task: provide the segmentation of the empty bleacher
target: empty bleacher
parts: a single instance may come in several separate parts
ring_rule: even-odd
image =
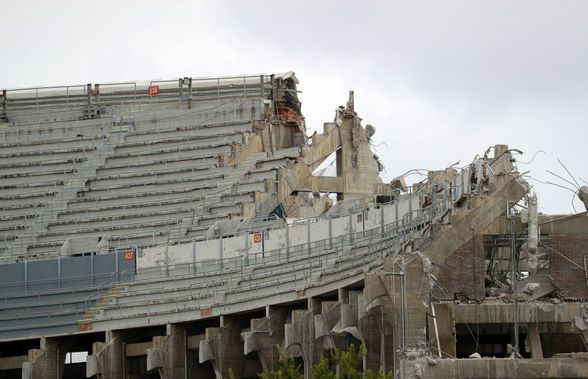
[[[269,93],[263,76],[198,80],[149,82],[149,86],[159,85],[159,95],[149,95],[144,83],[129,83],[54,87],[42,89],[9,90],[3,101],[4,107],[0,120],[0,261],[6,262],[53,257],[62,254],[62,245],[70,238],[95,240],[98,248],[106,250],[124,246],[141,247],[172,239],[204,237],[215,221],[242,217],[243,204],[256,200],[256,192],[267,192],[266,180],[276,177],[274,171],[255,168],[258,161],[267,158],[265,153],[250,152],[249,157],[239,162],[248,134],[253,133],[253,121],[262,117],[262,95]]]

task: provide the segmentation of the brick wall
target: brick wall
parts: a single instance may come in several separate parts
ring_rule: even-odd
[[[549,238],[549,247],[556,251],[548,250],[550,266],[549,272],[554,281],[554,283],[561,291],[561,295],[565,297],[580,298],[588,298],[588,290],[585,273],[583,269],[584,265],[584,256],[588,257],[588,235],[572,234],[568,235],[551,235]],[[575,264],[569,261],[572,260]]]
[[[438,277],[439,288],[433,289],[433,297],[439,300],[453,300],[456,294],[464,294],[471,299],[483,299],[485,295],[485,255],[483,245],[483,238],[477,235],[473,240],[465,244],[447,258],[442,268]]]

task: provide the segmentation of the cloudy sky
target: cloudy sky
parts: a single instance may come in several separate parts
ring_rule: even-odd
[[[387,180],[412,168],[442,169],[458,160],[465,164],[492,144],[503,143],[524,151],[521,161],[529,161],[540,150],[531,164],[519,164],[521,171],[530,170],[540,199],[540,209],[547,213],[573,213],[572,192],[539,182],[547,180],[572,187],[547,173],[547,169],[569,178],[556,159],[560,159],[582,185],[581,178],[588,181],[586,146],[588,142],[588,1],[506,1],[330,1],[52,1],[0,0],[0,57],[0,88],[148,79],[268,73],[294,70],[299,78],[303,109],[309,130],[321,130],[323,121],[332,121],[335,107],[346,102],[348,89],[355,89],[357,110],[364,122],[376,126],[375,146],[386,167],[383,177]],[[580,201],[574,200],[576,210],[583,211]]]

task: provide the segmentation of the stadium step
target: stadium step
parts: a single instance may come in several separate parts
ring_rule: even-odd
[[[46,207],[41,208],[36,218],[20,236],[6,246],[5,253],[2,257],[3,261],[9,261],[26,255],[29,245],[36,241],[36,237],[42,233],[47,231],[50,223],[56,221],[59,213],[67,210],[68,202],[75,199],[79,190],[85,187],[87,178],[95,176],[97,169],[105,164],[106,159],[114,153],[113,143],[110,137],[101,140],[102,144],[97,146],[95,154],[81,164],[75,173],[70,177],[53,197]]]

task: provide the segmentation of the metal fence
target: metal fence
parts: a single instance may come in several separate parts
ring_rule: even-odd
[[[105,285],[109,286],[113,283],[123,280],[132,280],[136,259],[132,250],[132,257],[124,254],[129,251],[116,251],[112,253],[100,254],[90,254],[83,256],[77,256],[51,259],[42,261],[26,261],[12,264],[0,265],[0,293],[5,296],[15,293],[42,293],[54,290],[84,288]]]
[[[422,229],[435,218],[450,210],[455,202],[474,188],[480,189],[480,182],[472,184],[472,173],[469,164],[448,182],[444,182],[431,189],[406,194],[395,201],[378,207],[395,206],[404,201],[408,201],[409,211],[401,215],[396,214],[396,221],[384,225],[383,218],[381,224],[372,229],[356,231],[350,229],[348,234],[336,236],[323,240],[306,242],[271,251],[247,254],[238,257],[224,258],[222,254],[222,237],[213,237],[219,240],[221,248],[218,258],[200,261],[194,258],[192,262],[175,265],[165,264],[147,268],[124,267],[117,263],[116,270],[101,269],[96,272],[96,262],[110,259],[114,262],[119,262],[120,257],[114,252],[115,260],[111,255],[92,255],[85,257],[60,258],[52,261],[25,262],[12,265],[0,266],[0,277],[6,278],[0,285],[6,292],[17,291],[32,291],[49,288],[58,288],[84,286],[100,283],[106,283],[139,278],[160,278],[191,274],[214,275],[229,272],[244,272],[250,267],[286,263],[293,260],[313,257],[317,252],[321,254],[335,251],[339,254],[347,249],[353,250],[359,244],[367,242],[373,244],[390,238],[401,241],[404,235],[408,239],[413,231]],[[424,196],[428,196],[433,200],[428,206],[412,209],[413,199],[418,199],[418,204],[423,204]],[[367,207],[350,210],[349,217],[366,212]],[[169,239],[164,243],[157,243],[154,236],[153,246],[170,247]],[[296,222],[312,224],[321,218],[315,218]],[[244,230],[239,234],[247,237],[253,230]],[[479,165],[486,165],[486,162],[480,162]]]
[[[128,111],[143,111],[150,108],[163,109],[190,109],[193,104],[200,102],[240,99],[263,98],[270,94],[272,90],[271,75],[245,75],[210,78],[194,78],[188,77],[170,80],[155,80],[148,82],[136,82],[102,83],[65,86],[35,87],[3,90],[0,98],[2,115],[10,117],[25,117],[31,120],[45,118],[58,118],[62,120],[77,120],[83,108],[107,106],[112,109],[119,107]],[[67,112],[72,112],[68,117]]]

